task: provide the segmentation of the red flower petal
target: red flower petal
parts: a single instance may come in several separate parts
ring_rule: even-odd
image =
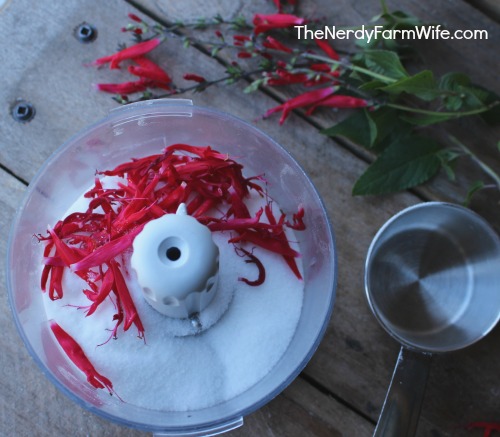
[[[257,35],[261,33],[272,29],[279,28],[285,28],[303,24],[306,20],[303,18],[288,14],[272,14],[268,15],[260,14],[255,14],[253,19],[254,29],[254,34]]]
[[[185,80],[194,81],[199,83],[206,82],[206,80],[204,77],[191,73],[187,73],[183,75],[183,77]]]
[[[139,338],[144,338],[144,328],[138,314],[122,274],[116,261],[112,260],[110,263],[113,273],[115,286],[114,289],[125,312],[125,317],[124,330],[127,331],[133,323],[137,327],[139,334]]]
[[[96,65],[101,65],[110,62],[110,69],[119,68],[119,65],[123,60],[136,58],[145,54],[149,52],[155,48],[161,43],[161,39],[157,38],[153,38],[153,39],[139,43],[118,52],[112,55],[100,58],[96,60],[91,64]]]
[[[263,46],[267,48],[282,51],[287,53],[291,53],[293,49],[291,49],[274,38],[270,36],[267,36],[266,40],[263,42]]]
[[[110,393],[113,393],[113,386],[110,380],[104,376],[98,373],[87,357],[79,344],[59,325],[54,321],[50,321],[50,327],[56,339],[68,357],[86,376],[89,383],[96,388],[107,388]]]
[[[170,83],[172,80],[168,73],[164,71],[161,67],[151,60],[143,56],[138,57],[133,59],[140,67],[132,66],[129,67],[129,72],[135,75],[149,79],[159,82]]]
[[[328,40],[320,39],[315,39],[316,44],[327,54],[329,58],[339,61],[340,57],[336,51],[331,47],[327,41]]]
[[[93,299],[93,302],[85,316],[89,316],[93,314],[97,308],[105,299],[109,294],[113,286],[114,282],[114,278],[112,269],[108,267],[108,269],[104,275],[101,286],[97,294]]]
[[[104,83],[96,84],[95,87],[100,91],[116,94],[125,95],[143,91],[148,88],[148,82],[143,80],[133,81],[121,83]]]
[[[350,96],[340,95],[333,95],[322,100],[318,102],[314,105],[307,111],[307,115],[309,115],[319,106],[324,106],[340,108],[353,108],[366,107],[369,103],[364,99],[362,99]]]
[[[141,231],[143,226],[139,226],[130,232],[103,245],[84,258],[70,266],[73,271],[87,270],[88,269],[110,261],[132,245],[135,236]]]
[[[266,274],[265,269],[261,261],[252,253],[242,248],[239,248],[235,251],[240,251],[249,258],[244,263],[252,263],[256,265],[258,269],[258,277],[256,280],[252,281],[248,279],[243,277],[239,277],[238,280],[246,283],[251,286],[258,286],[265,282]]]
[[[142,23],[142,19],[136,15],[132,13],[129,13],[128,16],[130,19],[139,23]]]
[[[318,102],[322,100],[335,92],[335,88],[333,87],[324,88],[318,89],[301,94],[287,101],[283,104],[276,107],[270,109],[265,113],[264,118],[276,112],[283,111],[282,116],[279,123],[283,124],[289,113],[294,109],[301,107],[313,105]]]
[[[249,36],[245,35],[234,35],[233,38],[234,41],[241,42],[249,41],[252,39]]]

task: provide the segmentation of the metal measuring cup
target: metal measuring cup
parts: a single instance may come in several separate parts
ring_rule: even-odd
[[[394,216],[383,225],[374,238],[368,251],[365,267],[365,290],[372,312],[388,333],[400,342],[402,346],[387,395],[373,436],[386,436],[409,437],[415,435],[432,354],[461,349],[479,340],[491,331],[500,318],[500,238],[482,218],[467,208],[442,202],[428,202],[409,207]]]

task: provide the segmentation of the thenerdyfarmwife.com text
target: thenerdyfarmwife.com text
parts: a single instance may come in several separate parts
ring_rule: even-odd
[[[373,40],[384,39],[421,40],[454,39],[461,40],[488,39],[488,31],[479,29],[469,30],[457,30],[451,31],[439,25],[421,26],[410,29],[387,29],[382,26],[367,26],[363,25],[359,28],[338,28],[335,26],[325,26],[321,29],[310,29],[307,24],[294,26],[298,33],[298,39],[335,39],[339,40],[350,39],[366,40],[368,44]]]

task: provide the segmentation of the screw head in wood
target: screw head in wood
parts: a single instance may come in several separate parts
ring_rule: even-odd
[[[85,22],[83,22],[74,29],[74,35],[80,42],[85,43],[89,43],[94,41],[97,37],[97,29],[93,26]]]
[[[26,101],[22,100],[17,100],[12,106],[11,110],[11,114],[15,121],[23,123],[27,122],[33,119],[35,115],[35,109],[33,105]]]

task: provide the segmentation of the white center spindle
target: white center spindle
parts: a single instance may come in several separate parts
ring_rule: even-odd
[[[181,204],[175,214],[167,214],[146,224],[143,229],[134,240],[131,261],[131,265],[137,274],[138,282],[143,291],[145,299],[151,306],[164,315],[176,318],[185,318],[194,317],[207,307],[212,300],[216,292],[219,266],[219,250],[213,240],[209,229],[187,214],[185,205]]]

